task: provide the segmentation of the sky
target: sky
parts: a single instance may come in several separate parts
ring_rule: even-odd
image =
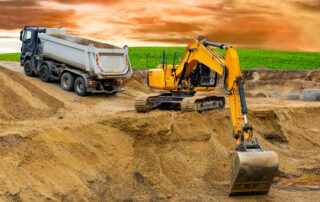
[[[61,23],[69,34],[76,35],[114,44],[120,46],[124,45],[135,46],[186,46],[189,41],[200,36],[206,36],[212,41],[242,48],[308,51],[320,51],[320,0],[214,0],[163,0],[159,1],[143,0],[0,0],[0,52],[17,51],[20,45],[18,39],[19,32],[25,25],[57,28]]]

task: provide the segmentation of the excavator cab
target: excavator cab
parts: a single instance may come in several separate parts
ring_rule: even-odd
[[[197,66],[193,72],[190,77],[191,79],[191,84],[195,87],[216,87],[218,80],[218,76],[217,72],[216,72],[205,65],[201,63],[198,63]]]

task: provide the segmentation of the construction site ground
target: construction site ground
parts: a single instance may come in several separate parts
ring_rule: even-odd
[[[145,71],[136,70],[133,77],[125,81],[125,91],[114,95],[99,94],[80,97],[74,93],[62,90],[59,83],[42,83],[39,78],[25,76],[19,63],[1,62],[0,75],[0,201],[7,201],[159,201],[179,201],[183,200],[200,201],[320,201],[320,102],[309,102],[298,100],[285,100],[287,93],[301,93],[304,88],[320,88],[320,71],[271,71],[263,69],[252,70],[243,72],[246,81],[245,86],[249,111],[248,118],[254,129],[254,133],[263,149],[276,151],[279,157],[279,168],[268,195],[229,197],[230,169],[230,152],[235,148],[235,141],[232,137],[232,129],[228,101],[224,110],[200,113],[194,112],[164,111],[156,110],[149,113],[135,113],[134,100],[137,96],[153,92],[146,85]],[[218,89],[214,94],[223,96],[223,89]]]

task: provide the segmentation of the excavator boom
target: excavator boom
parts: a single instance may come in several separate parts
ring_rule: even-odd
[[[148,77],[148,84],[151,88],[165,90],[169,90],[171,93],[159,94],[155,94],[137,99],[135,104],[137,112],[146,112],[150,110],[158,108],[163,109],[172,109],[188,111],[202,111],[214,109],[223,109],[225,104],[224,97],[208,96],[198,96],[195,92],[202,91],[211,91],[215,90],[219,74],[223,76],[223,86],[226,94],[228,95],[233,129],[232,135],[236,140],[236,151],[233,152],[233,159],[231,167],[231,178],[230,195],[247,194],[261,194],[268,193],[275,173],[278,169],[278,158],[276,153],[271,151],[264,151],[253,137],[253,129],[248,120],[247,115],[248,111],[247,109],[243,84],[243,79],[241,74],[238,55],[235,49],[222,44],[213,43],[203,36],[189,43],[180,63],[178,66],[162,64],[156,69],[149,70]],[[225,50],[225,56],[214,50],[213,47],[217,47]]]

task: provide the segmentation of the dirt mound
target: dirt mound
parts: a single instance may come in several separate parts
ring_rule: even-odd
[[[320,70],[313,70],[309,71],[305,70],[289,70],[291,71],[273,70],[255,69],[253,70],[243,70],[242,73],[245,79],[245,88],[248,93],[248,96],[253,97],[271,97],[272,94],[278,94],[280,98],[285,99],[287,94],[302,94],[303,89],[316,88],[316,89],[320,88]]]
[[[52,200],[56,201],[65,200],[79,201],[84,200],[121,200],[135,201],[156,200],[182,200],[186,199],[207,201],[228,199],[229,179],[229,155],[234,146],[234,142],[231,138],[230,114],[228,110],[202,114],[156,111],[146,114],[138,114],[126,112],[106,117],[101,117],[97,123],[74,123],[64,127],[61,121],[52,123],[60,127],[43,126],[39,129],[27,130],[23,132],[3,135],[0,139],[0,157],[2,161],[1,171],[2,181],[1,191],[8,194],[0,196],[4,200],[12,199],[31,200]],[[318,126],[311,127],[312,123],[308,123],[310,116],[320,112],[319,108],[311,108],[306,111],[302,108],[286,108],[279,110],[255,110],[250,112],[252,122],[261,145],[268,150],[274,150],[278,153],[280,162],[280,171],[269,195],[244,197],[243,199],[270,200],[276,197],[278,201],[287,200],[292,196],[290,189],[295,190],[294,195],[295,199],[311,200],[319,197],[319,193],[313,192],[320,187],[315,183],[319,181],[318,175],[308,175],[310,181],[306,181],[306,170],[320,166],[319,157],[319,151],[320,137],[313,137],[316,130],[320,131]],[[308,125],[298,125],[297,117]],[[290,190],[283,190],[284,186]]]
[[[134,69],[133,72],[133,74],[131,78],[127,79],[124,80],[124,88],[128,91],[126,92],[134,97],[136,97],[144,94],[148,94],[152,93],[152,89],[148,87],[147,82],[146,76],[147,74],[147,70],[140,70]]]
[[[6,68],[0,66],[0,97],[3,99],[0,99],[0,117],[3,119],[39,119],[49,117],[55,114],[59,108],[63,107],[63,103],[45,92],[38,87],[25,80],[24,76],[6,69]]]
[[[99,95],[79,97],[72,92],[62,91],[58,83],[44,84],[37,78],[30,78],[18,73],[0,68],[0,113],[2,114],[0,132],[0,176],[1,180],[0,193],[0,200],[5,201],[176,201],[188,200],[193,201],[228,201],[236,198],[228,198],[229,182],[230,151],[234,150],[235,142],[231,134],[232,128],[229,110],[205,112],[201,114],[193,112],[186,113],[173,111],[154,111],[144,114],[139,114],[134,111],[133,103],[136,96],[150,92],[145,83],[145,73],[137,74],[125,82],[126,91],[113,96]],[[315,201],[319,199],[320,137],[320,103],[271,99],[263,96],[276,90],[280,93],[292,85],[307,85],[303,82],[316,82],[302,78],[283,81],[281,84],[267,83],[263,84],[264,80],[247,80],[247,92],[259,97],[247,98],[249,111],[248,117],[263,149],[276,151],[279,157],[280,167],[269,194],[257,196],[244,196],[236,199],[245,201]]]

